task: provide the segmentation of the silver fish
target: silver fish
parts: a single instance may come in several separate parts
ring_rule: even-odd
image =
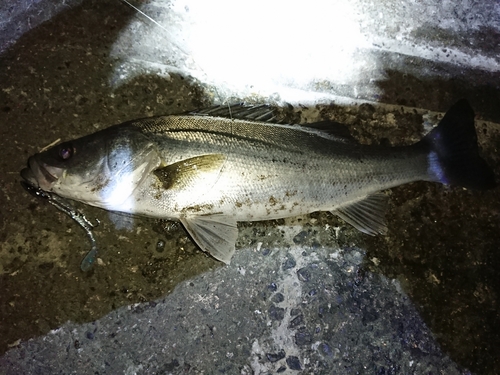
[[[384,217],[385,195],[381,190],[420,180],[480,189],[491,188],[496,184],[493,173],[478,153],[473,110],[465,100],[461,100],[450,109],[436,128],[414,145],[402,147],[387,147],[362,145],[310,127],[274,124],[266,120],[270,117],[268,109],[228,108],[232,118],[221,117],[221,109],[197,113],[149,118],[123,123],[75,140],[63,143],[29,158],[27,167],[20,172],[26,184],[54,194],[108,210],[158,218],[179,220],[200,248],[228,264],[235,250],[238,221],[255,221],[290,217],[318,211],[330,211],[367,234],[384,233],[387,229]]]

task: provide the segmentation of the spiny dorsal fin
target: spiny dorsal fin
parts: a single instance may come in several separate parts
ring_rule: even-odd
[[[203,115],[215,117],[220,117],[234,119],[275,123],[279,123],[276,119],[274,109],[268,105],[262,104],[264,105],[249,106],[242,103],[237,104],[213,106],[205,109],[188,112],[192,115]]]
[[[193,111],[188,113],[189,115],[200,116],[198,115],[252,121],[265,122],[274,124],[285,125],[283,121],[279,121],[276,116],[275,108],[264,104],[263,105],[249,106],[242,103],[237,104],[213,106],[205,109]],[[330,120],[317,121],[319,122],[297,124],[296,126],[315,130],[319,133],[327,134],[336,138],[340,141],[358,143],[351,135],[346,125]]]
[[[362,232],[370,235],[383,234],[387,233],[387,225],[385,219],[385,214],[388,196],[380,192],[368,196],[362,200],[346,205],[331,212],[338,216]]]

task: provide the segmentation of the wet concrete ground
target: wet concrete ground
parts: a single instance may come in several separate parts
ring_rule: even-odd
[[[198,251],[180,226],[141,218],[130,219],[134,229],[118,229],[107,212],[78,204],[88,217],[102,221],[95,233],[101,252],[98,266],[86,275],[78,267],[89,246],[84,233],[67,217],[21,189],[19,172],[30,155],[57,139],[74,138],[132,118],[181,112],[226,100],[284,104],[291,87],[285,86],[279,97],[267,95],[265,89],[252,93],[207,81],[184,56],[162,54],[161,67],[151,65],[152,52],[146,48],[130,58],[135,43],[139,43],[142,30],[121,32],[143,22],[131,8],[112,0],[67,3],[59,14],[37,27],[33,14],[33,29],[14,40],[20,29],[12,26],[10,40],[2,35],[0,110],[2,180],[0,202],[0,352],[0,373],[89,373],[89,369],[99,373],[274,373],[278,371],[313,373],[425,373],[431,372],[494,374],[500,372],[499,291],[500,200],[497,189],[484,193],[420,182],[390,190],[389,233],[383,237],[368,238],[326,212],[302,218],[241,225],[235,261],[227,268]],[[500,113],[497,32],[487,20],[492,11],[487,1],[476,15],[464,15],[456,8],[449,15],[464,27],[450,34],[432,24],[412,35],[430,46],[450,45],[449,49],[491,59],[483,65],[472,59],[419,57],[376,47],[354,53],[360,58],[376,57],[355,82],[326,80],[293,89],[305,98],[286,113],[289,119],[306,122],[329,119],[347,124],[352,135],[362,143],[407,144],[419,140],[427,127],[458,98],[467,97],[477,112],[477,128],[482,154],[499,177]],[[383,28],[384,21],[374,16],[363,30],[391,40],[394,32]],[[399,19],[401,9],[385,1],[380,11]],[[155,14],[169,13],[153,2]],[[368,15],[376,11],[367,4],[361,4]],[[431,17],[423,7],[419,17]],[[159,240],[165,241],[165,248],[156,247]]]

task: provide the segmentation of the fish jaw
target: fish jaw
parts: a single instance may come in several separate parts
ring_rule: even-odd
[[[54,186],[65,171],[61,168],[56,167],[48,165],[38,160],[37,155],[34,155],[28,159],[28,167],[23,169],[21,172],[21,176],[25,181],[32,186],[39,188],[45,191],[52,191],[53,186]]]

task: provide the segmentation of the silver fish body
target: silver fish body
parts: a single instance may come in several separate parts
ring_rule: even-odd
[[[260,121],[198,114],[166,116],[130,121],[60,145],[31,157],[21,176],[32,185],[61,196],[110,210],[152,217],[180,220],[200,247],[228,264],[234,251],[238,221],[253,221],[289,217],[317,211],[331,211],[368,234],[383,233],[386,229],[383,212],[385,196],[379,191],[417,180],[455,183],[468,187],[486,188],[494,185],[494,179],[490,169],[478,155],[472,111],[466,102],[462,101],[454,106],[435,130],[415,145],[395,148],[363,145],[306,127],[274,124]],[[473,164],[465,175],[456,163]]]

